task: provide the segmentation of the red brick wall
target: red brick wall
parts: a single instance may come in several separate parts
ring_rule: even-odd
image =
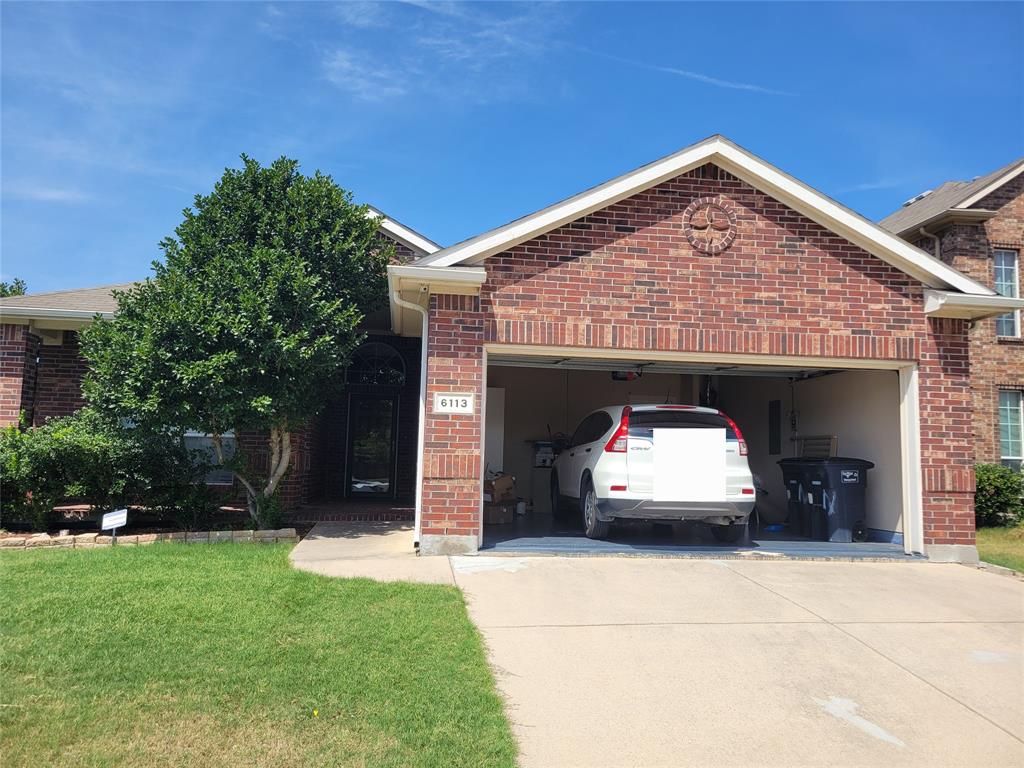
[[[82,380],[87,370],[87,365],[80,355],[77,334],[72,331],[64,331],[62,345],[47,345],[39,344],[37,348],[39,359],[38,374],[38,384],[35,397],[33,422],[37,425],[52,417],[71,415],[85,404],[81,392]]]
[[[486,260],[488,275],[478,305],[464,297],[435,297],[431,306],[429,388],[481,391],[481,344],[487,342],[645,350],[802,355],[920,361],[922,457],[925,475],[925,541],[973,543],[971,445],[965,340],[962,324],[928,322],[922,311],[923,287],[912,278],[710,164]],[[428,464],[432,473],[425,482],[424,531],[475,532],[479,485],[479,419],[429,416],[427,422]],[[693,249],[683,232],[683,213],[698,197],[719,197],[736,215],[737,238],[730,248],[715,256]]]
[[[311,456],[310,451],[313,424],[296,428],[290,433],[291,455],[289,470],[278,486],[278,492],[283,509],[289,510],[307,502],[309,497]],[[249,472],[266,479],[269,463],[269,454],[268,433],[260,431],[243,431],[238,434],[237,442],[238,448],[245,455]],[[244,499],[245,489],[236,480],[236,489],[240,497]]]
[[[998,402],[1000,389],[1024,389],[1024,339],[997,339],[995,318],[976,321],[970,332],[971,384],[974,411],[973,428],[976,461],[998,463],[1000,459],[1000,446],[998,426]],[[938,232],[943,260],[984,285],[994,287],[994,249],[1002,248],[1016,249],[1024,260],[1024,176],[1019,176],[973,206],[975,208],[998,211],[995,216],[983,224],[950,226]],[[915,244],[930,252],[934,251],[933,240],[923,238]],[[1024,269],[1020,270],[1019,295],[1024,296]]]
[[[2,324],[0,328],[0,426],[16,425],[19,421],[22,407],[28,338],[28,327],[23,325]]]
[[[475,536],[479,530],[481,478],[482,431],[481,427],[483,386],[485,379],[483,360],[484,320],[478,296],[431,296],[428,334],[427,409],[425,421],[425,443],[422,526],[422,535]],[[475,395],[475,411],[473,415],[454,415],[433,413],[433,396],[435,392],[471,393]]]
[[[926,543],[949,544],[970,544],[974,542],[975,525],[973,503],[974,481],[969,349],[966,321],[950,319],[934,319],[929,321],[919,363],[920,426],[923,481],[923,512]]]
[[[43,345],[38,336],[29,332],[27,326],[3,325],[0,334],[0,425],[17,424],[20,411],[35,426],[52,417],[69,415],[82,407],[81,382],[86,370],[86,364],[79,354],[77,334],[71,331],[64,331],[62,345]]]

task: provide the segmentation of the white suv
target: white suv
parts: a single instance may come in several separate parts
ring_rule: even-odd
[[[594,411],[581,421],[567,446],[554,461],[551,484],[552,508],[556,514],[572,505],[581,511],[587,537],[604,539],[614,519],[669,521],[694,520],[709,523],[718,541],[735,542],[742,538],[748,516],[755,505],[755,490],[747,459],[747,446],[735,421],[720,411],[702,406],[668,405],[611,406]],[[725,457],[694,456],[685,440],[696,438],[692,445],[719,446]],[[719,434],[684,435],[675,430],[719,430]],[[704,490],[687,497],[686,487],[691,480]]]

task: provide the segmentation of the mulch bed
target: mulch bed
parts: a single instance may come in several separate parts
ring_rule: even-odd
[[[54,509],[54,518],[46,532],[55,537],[63,530],[73,534],[99,532],[101,512],[93,511],[86,505],[65,505]],[[118,528],[118,535],[127,535],[180,532],[185,529],[174,521],[162,518],[143,509],[129,508],[128,525]],[[199,529],[216,531],[253,529],[253,524],[247,510],[243,507],[223,506],[218,513],[200,525]],[[5,530],[0,530],[0,538],[27,537],[35,532],[28,521],[10,521],[4,520]],[[295,528],[299,537],[304,538],[314,526],[312,522],[294,523],[286,519],[282,524]]]

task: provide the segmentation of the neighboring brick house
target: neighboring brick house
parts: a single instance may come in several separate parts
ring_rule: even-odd
[[[367,318],[372,337],[342,402],[334,402],[297,438],[296,461],[285,485],[286,503],[364,494],[415,495],[416,542],[424,554],[473,551],[484,542],[483,489],[485,467],[515,470],[518,493],[539,510],[551,480],[532,460],[532,445],[556,431],[570,431],[587,410],[617,402],[718,402],[739,421],[750,447],[750,464],[786,514],[777,460],[795,453],[800,436],[829,435],[847,452],[873,461],[867,524],[879,536],[936,559],[975,560],[973,504],[974,483],[968,323],[1023,307],[1024,301],[1006,298],[827,198],[718,135],[530,215],[443,250],[405,228],[393,237],[410,247],[417,260],[388,266],[389,317]],[[31,398],[33,370],[27,365],[44,327],[57,321],[31,309],[39,297],[0,301],[4,325],[0,377],[4,419],[10,423]],[[790,441],[782,439],[781,402],[789,409]],[[369,433],[387,435],[390,452],[363,439]]]
[[[969,181],[949,181],[908,201],[902,208],[881,221],[881,226],[934,255],[961,272],[1009,297],[1024,297],[1024,269],[1020,268],[1024,245],[1024,157],[989,174]],[[1002,463],[1020,470],[1024,458],[1024,406],[1024,332],[1019,310],[998,317],[977,320],[970,332],[972,394],[974,407],[975,453],[977,462]]]

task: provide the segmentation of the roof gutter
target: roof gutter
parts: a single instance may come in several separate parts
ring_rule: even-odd
[[[894,233],[900,238],[907,239],[915,234],[919,227],[931,227],[961,224],[973,225],[981,224],[995,216],[997,211],[986,209],[969,209],[963,210],[956,208],[949,208],[938,213],[925,220]]]
[[[390,300],[392,330],[399,335],[413,336],[417,334],[412,329],[406,330],[402,321],[403,311],[408,308],[405,302],[396,301],[396,296],[400,298],[411,293],[416,296],[436,294],[477,295],[487,276],[484,267],[448,267],[405,265],[392,264],[387,267],[388,289]]]
[[[1024,298],[1014,298],[997,295],[989,295],[967,294],[958,292],[934,290],[925,290],[924,295],[924,309],[926,316],[975,320],[997,316],[1019,310],[1024,309]]]
[[[0,321],[4,318],[70,320],[89,322],[98,316],[107,319],[113,318],[116,314],[111,311],[81,310],[18,306],[0,306]]]

